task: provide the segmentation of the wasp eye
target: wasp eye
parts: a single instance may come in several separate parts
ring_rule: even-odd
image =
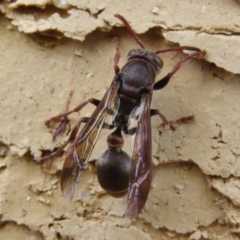
[[[161,58],[157,56],[156,55],[153,59],[153,60],[162,70],[163,66],[163,62]]]
[[[128,56],[129,57],[134,56],[138,54],[138,51],[134,49],[134,50],[129,51]]]

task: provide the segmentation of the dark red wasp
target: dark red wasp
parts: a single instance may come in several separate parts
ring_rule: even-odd
[[[143,44],[134,32],[124,17],[116,13],[115,17],[121,20],[129,32],[142,49],[134,49],[129,52],[127,62],[121,69],[118,66],[120,56],[118,39],[115,37],[116,50],[114,61],[114,65],[115,75],[111,84],[101,101],[91,98],[85,101],[71,111],[61,114],[46,121],[47,126],[52,122],[63,121],[54,133],[54,138],[58,135],[63,132],[68,122],[67,116],[72,113],[80,111],[87,103],[95,104],[96,108],[90,118],[85,117],[81,118],[71,132],[68,140],[55,152],[41,159],[38,163],[41,163],[55,156],[64,149],[66,145],[70,144],[63,167],[61,177],[61,189],[64,196],[70,199],[73,197],[80,179],[81,175],[85,169],[102,128],[111,129],[116,129],[107,137],[108,148],[97,161],[97,174],[100,184],[106,192],[115,197],[122,197],[128,193],[126,211],[126,216],[131,218],[137,216],[144,206],[147,200],[153,176],[151,124],[150,116],[159,115],[164,124],[169,124],[166,118],[156,109],[150,109],[153,90],[159,90],[166,86],[171,78],[186,61],[198,57],[203,57],[205,52],[197,48],[186,46],[177,47],[151,52],[145,49]],[[155,83],[155,78],[159,73],[163,66],[163,61],[156,54],[172,51],[188,50],[194,52],[178,62],[174,67],[170,73]],[[131,135],[135,134],[132,157],[122,150],[124,142],[121,132]],[[192,120],[192,116],[176,120],[181,122]],[[112,116],[112,120],[111,124],[106,123],[106,118],[108,115]],[[84,127],[79,131],[81,123],[85,123]],[[131,124],[134,120],[138,123],[134,125]]]

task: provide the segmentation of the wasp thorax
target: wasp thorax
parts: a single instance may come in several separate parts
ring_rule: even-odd
[[[99,182],[101,186],[106,192],[114,197],[122,197],[126,194],[128,190],[130,174],[131,170],[131,157],[126,153],[120,149],[116,150],[107,149],[101,156],[97,161],[97,174]]]

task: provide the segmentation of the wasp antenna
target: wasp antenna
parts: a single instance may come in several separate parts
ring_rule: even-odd
[[[123,22],[123,23],[127,29],[128,31],[132,36],[135,40],[140,46],[142,49],[146,49],[145,48],[142,42],[138,37],[131,27],[127,20],[122,16],[119,14],[115,14],[114,16]]]
[[[190,51],[201,52],[201,50],[199,48],[187,46],[176,46],[178,47],[173,47],[166,49],[155,51],[155,54],[164,53],[174,51],[181,51],[186,50]]]

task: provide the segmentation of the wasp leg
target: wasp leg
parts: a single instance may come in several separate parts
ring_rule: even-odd
[[[56,151],[46,156],[39,160],[34,160],[36,164],[41,164],[47,160],[51,159],[61,153],[66,146],[70,143],[73,142],[76,137],[77,134],[80,127],[81,123],[85,123],[87,122],[89,118],[88,117],[84,117],[80,119],[71,132],[69,137],[67,141],[62,144]]]
[[[165,77],[158,81],[153,85],[153,90],[159,90],[165,87],[168,83],[172,77],[181,67],[185,62],[191,59],[195,58],[202,57],[204,56],[206,52],[204,51],[198,51],[196,52],[191,54],[177,62],[175,66],[173,67],[172,71],[168,73]],[[188,48],[187,50],[189,50]]]
[[[190,122],[194,121],[194,116],[192,115],[184,117],[182,117],[178,119],[169,121],[158,109],[153,109],[149,110],[151,111],[151,116],[157,115],[161,118],[162,122],[163,123],[159,126],[163,126],[163,127],[167,125],[173,130],[175,130],[174,124],[190,123]]]
[[[63,118],[66,117],[71,114],[75,112],[78,112],[89,103],[91,103],[96,106],[100,103],[100,100],[92,98],[91,98],[89,99],[88,99],[80,104],[72,110],[58,115],[51,118],[46,121],[45,120],[45,125],[48,126],[52,123],[62,121]]]
[[[58,115],[51,118],[46,121],[45,120],[45,125],[49,127],[51,123],[53,123],[61,121],[60,125],[57,128],[54,132],[53,135],[53,142],[56,138],[56,137],[62,134],[66,131],[66,128],[69,123],[69,118],[68,120],[67,116],[75,112],[78,112],[89,103],[91,103],[97,107],[100,102],[100,100],[92,98],[90,98],[80,104],[72,110]]]
[[[41,164],[47,160],[51,159],[59,154],[63,151],[66,146],[75,140],[78,133],[78,131],[81,125],[81,123],[86,123],[89,119],[89,117],[82,117],[77,123],[71,132],[69,137],[67,141],[62,144],[56,151],[46,156],[39,160],[35,160],[33,161],[37,164]],[[102,128],[107,129],[112,129],[115,127],[112,125],[108,124],[104,122]]]

